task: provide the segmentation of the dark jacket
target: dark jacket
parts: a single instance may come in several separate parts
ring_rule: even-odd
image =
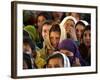
[[[91,57],[90,48],[88,48],[84,45],[86,44],[81,43],[83,44],[80,44],[79,49],[81,55],[84,60],[85,64],[83,65],[87,66],[90,66],[91,64]]]

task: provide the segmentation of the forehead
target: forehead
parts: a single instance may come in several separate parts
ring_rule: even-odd
[[[65,23],[73,23],[75,22],[71,19],[68,19],[68,21],[67,19]]]
[[[90,30],[86,30],[84,33],[84,35],[88,35],[92,33],[91,32]]]
[[[38,16],[38,20],[41,19],[46,19],[43,15],[39,15],[41,16]]]
[[[48,24],[44,24],[43,27],[43,29],[51,29],[49,28],[53,25]]]
[[[79,23],[76,27],[76,29],[84,29],[86,27],[84,26],[80,24]]]
[[[53,64],[57,64],[62,63],[62,58],[60,58],[54,57],[56,58],[51,58],[49,61],[49,63]]]
[[[51,33],[50,31],[50,38],[52,36],[56,36],[60,37],[60,32],[56,31],[52,31]]]
[[[84,30],[84,34],[92,32],[90,30],[86,30],[85,32]]]

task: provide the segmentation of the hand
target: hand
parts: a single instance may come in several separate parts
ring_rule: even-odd
[[[65,50],[61,49],[60,52],[61,52],[67,56],[73,57],[75,55],[73,53],[67,50]]]
[[[79,59],[80,58],[75,58],[75,60],[73,64],[71,65],[74,66],[81,66]]]
[[[77,41],[76,32],[75,33],[75,28],[71,27],[69,29],[69,33],[71,37],[74,41]]]

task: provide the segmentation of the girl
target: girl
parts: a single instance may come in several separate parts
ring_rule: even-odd
[[[88,22],[84,20],[80,20],[76,23],[75,27],[76,31],[76,35],[79,42],[80,44],[82,41],[81,37],[82,35],[84,30],[88,24]]]
[[[50,19],[49,16],[49,14],[45,12],[42,12],[38,14],[36,19],[36,23],[39,34],[41,34],[41,32],[42,26],[45,21]]]
[[[59,24],[54,24],[56,23],[52,24],[52,27],[50,28],[48,36],[44,39],[44,45],[42,49],[37,52],[37,56],[35,62],[37,64],[38,68],[43,68],[46,63],[46,60],[47,56],[48,56],[53,53],[53,52],[58,50],[58,45],[60,41],[64,39],[63,35],[66,33],[60,32],[64,30],[62,28],[61,30]]]
[[[76,44],[73,40],[69,39],[66,39],[64,40],[60,43],[58,47],[60,51],[66,55],[67,57],[68,55],[71,65],[72,66],[81,66],[80,60],[81,58],[78,48]]]
[[[58,51],[57,52],[53,52],[52,54],[48,56],[47,61],[46,67],[49,68],[57,68],[62,67],[67,68],[65,67],[70,67],[70,63],[68,57],[67,57],[62,53]]]
[[[75,18],[71,16],[68,16],[64,18],[60,24],[60,27],[64,27],[64,28],[66,32],[66,38],[69,38],[75,40],[73,41],[77,41],[76,33],[75,30],[75,26],[76,22],[77,22]]]
[[[35,65],[34,61],[36,53],[35,46],[33,42],[30,37],[29,37],[27,32],[25,31],[23,31],[23,36],[24,34],[23,39],[23,69],[32,69],[36,68]]]
[[[49,31],[52,25],[52,21],[48,21],[50,20],[46,21],[45,21],[42,26],[42,35],[44,41],[49,34]]]
[[[43,46],[41,41],[39,37],[39,35],[35,27],[36,26],[28,25],[23,27],[25,28],[24,29],[27,33],[28,31],[29,36],[32,40],[34,43],[36,47],[36,49],[38,49],[42,47]]]
[[[81,54],[83,59],[84,59],[85,63],[84,65],[86,66],[90,66],[91,64],[91,51],[90,53],[91,47],[91,32],[90,25],[89,25],[87,26],[86,27],[86,28],[83,33],[82,38],[82,42],[79,47],[79,50]]]

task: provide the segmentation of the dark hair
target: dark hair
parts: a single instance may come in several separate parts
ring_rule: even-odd
[[[74,12],[70,12],[69,11],[68,16],[71,16],[73,14],[71,13],[76,13],[79,17],[80,18],[81,18],[81,14],[79,13]]]
[[[49,32],[49,36],[51,32],[59,32],[61,35],[61,30],[59,24],[53,24]]]
[[[23,30],[23,36],[25,36],[29,37],[29,33],[27,31]]]
[[[53,21],[52,23],[52,20],[48,20],[44,21],[44,23],[42,24],[42,28],[43,30],[43,26],[47,24],[48,25],[52,25]]]
[[[62,16],[60,18],[58,23],[60,23],[66,16],[65,12],[61,12],[62,14]],[[53,21],[54,19],[53,13],[56,13],[54,12],[52,12],[52,17]],[[55,12],[57,13],[59,13],[59,12]]]
[[[56,54],[52,54],[48,56],[47,61],[47,65],[50,59],[52,59],[57,58],[62,59],[63,66],[64,64],[64,59],[62,55],[58,53]]]
[[[52,25],[53,21],[51,20],[48,20],[44,21],[44,22],[42,26],[46,24],[48,25]]]
[[[84,31],[89,30],[91,30],[91,25],[87,25]]]
[[[23,43],[28,43],[30,46],[32,50],[32,52],[35,52],[35,45],[33,41],[31,40],[33,39],[29,39],[31,38],[27,36],[23,36]]]
[[[38,20],[39,15],[40,16],[44,16],[46,20],[50,20],[50,17],[48,13],[46,12],[42,12],[37,15],[37,18],[36,23]]]
[[[31,58],[29,54],[23,53],[23,61],[25,61],[26,65],[27,65],[28,69],[32,69],[32,67]],[[23,64],[24,64],[25,63],[23,63]]]
[[[23,22],[24,26],[30,25],[34,25],[35,23],[35,18],[34,13],[31,12],[33,11],[24,10],[23,13],[24,18],[23,16]]]
[[[40,16],[42,16],[47,20],[51,20],[51,19],[48,13],[46,12],[41,12],[41,13],[37,15],[36,22],[37,25],[38,21],[38,17]],[[42,28],[40,30],[40,35],[41,37]],[[38,25],[37,26],[36,24],[36,28],[38,28]],[[44,22],[45,22],[45,21],[44,20]],[[42,25],[43,27],[43,24]]]
[[[83,23],[84,22],[78,21],[75,26],[76,29],[76,26],[80,24],[81,25],[85,27],[85,24]]]
[[[84,32],[86,31],[91,30],[91,25],[87,25],[84,31],[83,32],[82,36],[81,37],[83,40]]]

